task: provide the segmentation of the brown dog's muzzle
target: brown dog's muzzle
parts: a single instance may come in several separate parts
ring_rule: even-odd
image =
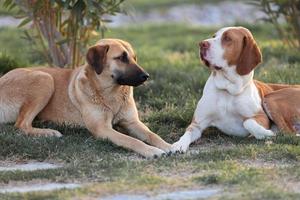
[[[117,79],[117,83],[121,85],[138,86],[145,82],[149,77],[149,74],[142,69],[142,68],[137,65],[129,65],[124,73],[121,73]]]

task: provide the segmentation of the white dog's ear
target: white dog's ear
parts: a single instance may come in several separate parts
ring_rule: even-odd
[[[90,47],[86,56],[86,59],[89,65],[94,68],[94,69],[98,75],[102,73],[104,66],[106,62],[106,56],[109,49],[109,45],[95,45],[97,46]]]
[[[243,46],[239,59],[237,63],[237,67],[236,69],[238,74],[241,75],[245,75],[250,73],[258,64],[262,62],[262,55],[259,48],[254,39],[249,33],[246,33],[243,39]]]

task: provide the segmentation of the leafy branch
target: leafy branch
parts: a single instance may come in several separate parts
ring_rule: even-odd
[[[251,3],[260,8],[267,16],[265,20],[273,24],[280,36],[286,44],[290,46],[291,48],[300,49],[300,0],[252,0]],[[284,19],[286,23],[281,22],[282,19]]]
[[[105,25],[111,21],[105,18],[105,16],[112,15],[122,12],[120,5],[125,1],[123,0],[4,0],[3,6],[9,9],[18,8],[18,13],[16,17],[23,19],[19,25],[19,28],[30,23],[31,31],[27,31],[26,37],[41,47],[46,61],[52,66],[66,67],[73,67],[78,66],[83,62],[84,52],[81,51],[86,48],[91,37],[99,35],[95,30],[101,30],[103,38],[104,36]]]

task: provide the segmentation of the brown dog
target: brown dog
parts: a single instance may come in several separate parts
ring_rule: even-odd
[[[133,150],[146,157],[159,156],[170,149],[170,145],[148,129],[139,119],[137,110],[133,96],[133,86],[138,86],[148,79],[149,75],[137,64],[136,56],[130,44],[124,41],[116,39],[103,39],[89,49],[86,56],[87,64],[74,70],[69,69],[49,68],[26,68],[16,69],[11,71],[0,78],[0,123],[15,122],[15,126],[21,129],[25,134],[36,136],[62,136],[58,131],[50,129],[41,129],[32,127],[32,122],[36,117],[41,120],[72,124],[84,126],[97,138],[107,138],[117,145]],[[127,130],[129,134],[139,139],[128,136],[116,131],[111,127],[115,124],[118,124]]]

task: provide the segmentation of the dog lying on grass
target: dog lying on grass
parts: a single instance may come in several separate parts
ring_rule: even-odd
[[[212,38],[205,40],[200,43],[200,58],[204,63],[212,72],[205,85],[202,98],[199,101],[191,123],[180,140],[172,145],[172,152],[178,151],[185,152],[191,143],[200,138],[204,129],[211,126],[215,126],[227,135],[244,136],[253,135],[257,140],[276,135],[269,129],[272,121],[282,130],[287,132],[296,133],[300,133],[300,85],[268,84],[259,81],[253,80],[254,70],[257,65],[262,62],[262,56],[260,50],[251,33],[248,29],[241,27],[227,27],[219,30]]]
[[[137,110],[133,96],[133,86],[138,86],[148,79],[149,75],[137,64],[136,56],[130,44],[124,41],[116,39],[104,39],[99,41],[96,45],[89,48],[86,57],[87,64],[74,70],[69,69],[51,68],[21,68],[13,70],[9,72],[0,78],[0,123],[15,122],[15,126],[20,129],[26,134],[33,136],[55,136],[60,137],[61,133],[55,130],[49,129],[41,129],[32,127],[32,123],[35,118],[42,120],[84,126],[97,138],[106,138],[116,144],[125,148],[133,150],[146,157],[150,157],[159,156],[170,150],[171,145],[167,143],[154,133],[149,130],[139,119]],[[131,137],[118,132],[112,128],[116,123],[127,130]]]

